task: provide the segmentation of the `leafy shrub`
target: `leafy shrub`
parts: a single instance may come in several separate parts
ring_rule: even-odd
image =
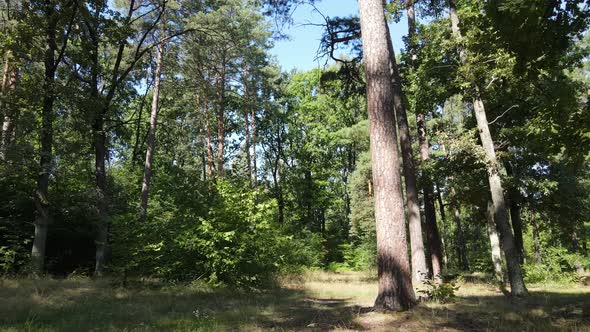
[[[139,225],[132,213],[114,222],[113,240],[115,244],[113,266],[125,276],[129,274],[158,277],[170,280],[191,280],[204,279],[214,284],[225,284],[248,288],[264,287],[270,280],[273,273],[289,268],[294,269],[303,266],[319,266],[322,260],[321,253],[322,243],[321,236],[304,233],[301,237],[289,236],[282,233],[275,220],[277,206],[275,199],[265,199],[256,191],[219,180],[210,191],[203,182],[200,188],[186,188],[193,192],[210,192],[209,197],[193,195],[194,202],[181,204],[168,202],[183,194],[178,190],[165,193],[172,195],[167,197],[156,192],[150,205],[150,219]],[[130,242],[129,234],[133,235]]]
[[[588,262],[581,255],[568,252],[567,249],[559,247],[550,247],[543,251],[543,262],[539,264],[533,263],[528,263],[524,265],[524,272],[525,282],[533,283],[557,282],[562,283],[575,282],[578,277],[576,273],[576,265],[580,264],[584,265]]]
[[[359,245],[347,245],[343,250],[345,263],[351,268],[358,271],[363,270],[368,270],[373,269],[377,266],[376,253],[376,245],[375,241],[368,241],[360,243]]]
[[[452,301],[456,296],[456,292],[459,288],[459,286],[456,286],[454,282],[449,282],[439,283],[434,281],[428,278],[424,283],[425,289],[420,290],[418,291],[423,297],[429,301],[433,301],[439,303],[448,303]]]

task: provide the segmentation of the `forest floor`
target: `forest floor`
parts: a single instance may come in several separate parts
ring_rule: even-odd
[[[430,331],[590,331],[590,287],[581,285],[529,285],[530,296],[523,299],[508,299],[490,284],[461,282],[455,301],[446,304],[424,303],[408,311],[399,313],[380,313],[370,310],[377,291],[376,280],[365,273],[344,273],[310,272],[302,276],[282,281],[282,287],[271,290],[252,293],[215,288],[196,283],[188,285],[166,285],[155,282],[144,282],[122,287],[113,281],[106,280],[94,281],[86,278],[54,279],[0,279],[0,331],[7,331],[271,331]]]

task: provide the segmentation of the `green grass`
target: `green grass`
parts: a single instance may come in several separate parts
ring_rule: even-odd
[[[465,331],[590,331],[590,287],[578,285],[561,285],[529,286],[532,295],[524,299],[507,299],[492,286],[484,283],[461,283],[456,301],[448,304],[425,303],[407,312],[388,314],[373,312],[369,309],[377,292],[376,281],[365,273],[342,273],[310,272],[297,278],[283,279],[280,288],[258,292],[248,292],[210,287],[200,283],[172,285],[149,281],[139,282],[124,288],[108,280],[95,281],[82,278],[61,280],[45,279],[0,279],[0,331],[163,331],[285,331],[362,330],[381,331],[404,330],[418,331],[429,330]]]

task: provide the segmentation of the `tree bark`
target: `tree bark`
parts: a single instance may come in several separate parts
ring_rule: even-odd
[[[107,100],[96,107],[92,126],[93,138],[93,145],[95,156],[95,169],[96,193],[97,197],[96,206],[98,218],[96,228],[95,251],[95,261],[94,276],[99,277],[103,275],[108,245],[108,227],[109,219],[108,210],[107,173],[106,169],[107,149],[106,143],[107,139],[107,134],[105,128],[105,122],[109,109],[110,99],[114,94],[114,90],[109,91],[110,97],[107,94]],[[99,93],[99,75],[100,71],[99,54],[99,46],[98,27],[93,27],[96,29],[91,35],[93,47],[91,51],[91,100],[99,104],[101,100]],[[93,24],[98,24],[98,19],[101,10],[97,7]],[[117,60],[119,62],[123,52],[120,50]],[[116,77],[110,79],[115,82]]]
[[[57,49],[56,40],[55,24],[51,14],[52,9],[48,9],[48,24],[46,32],[46,40],[48,45],[44,57],[45,76],[43,88],[44,92],[42,104],[42,124],[40,136],[40,169],[34,199],[36,211],[34,225],[35,226],[34,237],[31,253],[33,271],[39,274],[43,272],[45,260],[45,254],[49,220],[50,218],[48,194],[49,180],[51,171],[52,155],[53,129],[53,107],[55,99],[55,74],[56,68],[55,57],[55,53]]]
[[[257,181],[257,158],[256,151],[257,131],[257,127],[255,113],[255,107],[251,107],[251,123],[250,121],[252,128],[251,137],[252,157],[252,176],[253,184],[256,188],[258,182]]]
[[[109,109],[105,106],[97,115],[94,121],[93,127],[94,135],[95,165],[95,173],[97,197],[97,207],[98,219],[96,245],[95,264],[94,276],[101,277],[104,271],[104,267],[106,260],[106,254],[108,246],[108,231],[109,217],[108,208],[109,204],[108,199],[108,189],[106,165],[107,154],[106,139],[106,132],[104,128],[104,120]]]
[[[523,230],[522,221],[520,213],[520,205],[521,199],[519,189],[511,186],[508,191],[509,197],[509,209],[511,222],[514,233],[515,243],[518,251],[520,264],[524,264],[524,253],[523,234]],[[511,164],[507,162],[505,164],[505,168],[507,172],[507,175],[515,177],[514,170]]]
[[[206,93],[204,99],[204,107],[203,107],[205,115],[206,123],[206,138],[207,160],[207,176],[209,180],[213,179],[213,170],[214,166],[213,157],[213,149],[212,147],[210,117],[208,106],[208,98]]]
[[[223,177],[224,169],[224,154],[225,132],[225,121],[224,117],[225,105],[225,86],[226,74],[225,61],[222,61],[221,72],[218,77],[218,102],[217,123],[218,127],[217,130],[218,138],[217,161],[217,172],[219,177]]]
[[[245,147],[247,166],[247,173],[250,187],[254,186],[253,185],[252,174],[251,162],[250,145],[250,120],[249,122],[250,113],[248,81],[248,72],[246,67],[244,65],[243,76],[244,102],[244,114],[245,136]]]
[[[367,100],[370,128],[370,146],[372,158],[372,172],[375,196],[375,216],[376,222],[379,289],[375,304],[376,308],[388,310],[403,310],[414,306],[416,302],[412,282],[409,260],[407,254],[407,240],[401,188],[400,168],[393,105],[393,91],[391,87],[391,55],[388,45],[389,36],[384,14],[383,2],[379,0],[359,0],[361,29],[366,75]]]
[[[436,191],[436,197],[439,207],[439,211],[440,213],[442,226],[443,234],[447,234],[445,230],[446,228],[447,222],[445,209],[444,204],[442,198],[442,194],[440,188],[439,189],[437,185],[435,185]],[[443,252],[444,266],[448,266],[448,251],[447,244],[445,240],[444,236],[441,236],[441,242],[443,250]]]
[[[502,184],[499,173],[496,155],[485,112],[484,104],[478,96],[474,100],[474,109],[481,140],[486,156],[486,161],[489,166],[488,173],[488,179],[492,196],[492,200],[494,204],[495,218],[501,237],[503,249],[505,253],[508,274],[511,286],[511,293],[515,296],[522,296],[526,295],[527,291],[524,281],[520,264],[518,250],[515,243],[514,238],[509,222],[509,218],[504,197],[504,193]]]
[[[484,149],[488,166],[488,180],[490,187],[494,209],[495,219],[501,236],[502,246],[506,256],[508,274],[511,287],[511,294],[514,296],[523,296],[527,294],[527,290],[523,278],[518,252],[510,225],[501,179],[499,173],[498,163],[493,142],[490,131],[485,109],[478,86],[474,82],[475,94],[473,101],[473,106],[480,138]],[[459,18],[457,13],[456,0],[450,0],[450,13],[452,25],[452,32],[456,39],[461,39],[461,32],[459,28]],[[462,65],[466,65],[467,61],[467,56],[460,46],[459,54]]]
[[[0,111],[0,115],[4,116],[7,111],[4,106],[3,101],[4,97],[6,93],[6,87],[10,73],[10,57],[12,51],[8,50],[5,55],[4,67],[3,72],[2,79],[0,87]],[[0,137],[3,137],[3,129],[4,128],[0,127]],[[0,160],[4,160],[3,151],[1,156],[0,154]],[[0,144],[2,144],[1,140]]]
[[[285,204],[282,185],[281,181],[282,181],[281,169],[282,167],[281,159],[283,155],[281,127],[283,123],[277,123],[277,151],[274,162],[273,171],[273,180],[275,188],[275,192],[277,200],[278,208],[278,220],[279,226],[283,226],[285,220],[284,216]]]
[[[416,176],[416,171],[414,163],[412,147],[412,140],[408,124],[406,108],[403,103],[404,93],[401,84],[401,78],[396,61],[392,42],[389,33],[389,29],[386,24],[387,41],[388,49],[390,56],[391,78],[391,82],[394,110],[396,117],[403,162],[403,175],[405,180],[405,184],[407,208],[407,217],[409,226],[411,254],[412,278],[414,282],[419,283],[423,282],[428,272],[426,265],[424,245],[422,234],[422,228]],[[438,276],[440,273],[441,260],[434,259],[432,264],[436,263],[437,269],[434,275]],[[440,254],[440,246],[438,251],[434,250],[435,254]]]
[[[157,120],[159,109],[159,100],[160,84],[163,62],[164,44],[160,44],[156,46],[157,57],[156,55],[156,67],[154,77],[154,86],[152,100],[150,119],[150,126],[147,139],[147,147],[144,166],[144,175],[142,183],[140,208],[139,215],[139,221],[145,221],[147,217],[148,203],[149,198],[150,182],[152,174],[152,166],[154,157],[156,140]]]
[[[40,136],[40,168],[34,197],[35,211],[34,227],[35,227],[33,243],[31,251],[31,261],[33,272],[39,274],[43,272],[45,261],[45,256],[48,228],[50,217],[48,194],[49,182],[52,160],[53,126],[54,114],[53,110],[55,99],[55,76],[62,54],[57,55],[58,48],[56,39],[57,33],[57,21],[54,4],[46,3],[44,10],[44,14],[47,20],[47,24],[45,27],[45,35],[47,46],[44,55],[44,76],[42,106],[42,122]],[[64,50],[67,43],[69,32],[67,33],[63,44]]]
[[[0,161],[5,159],[7,150],[11,144],[14,136],[14,131],[15,123],[18,117],[18,113],[16,109],[11,105],[4,103],[3,122],[0,134],[2,138],[0,142]],[[10,78],[7,91],[3,87],[2,96],[3,98],[7,98],[9,96],[15,91],[18,79],[19,72],[17,68],[13,68],[15,69],[10,70]]]
[[[488,234],[490,242],[491,250],[492,261],[494,269],[494,273],[496,281],[500,287],[501,291],[505,291],[504,275],[502,267],[502,259],[501,254],[500,241],[498,236],[496,224],[494,218],[494,211],[493,202],[489,201],[488,203],[486,217],[487,215],[487,226]]]

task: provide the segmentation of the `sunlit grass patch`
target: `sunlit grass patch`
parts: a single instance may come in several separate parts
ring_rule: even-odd
[[[370,274],[363,272],[345,272],[339,273],[312,271],[298,276],[283,279],[282,286],[256,292],[212,287],[201,282],[174,285],[152,280],[135,281],[124,287],[112,280],[70,279],[4,279],[0,281],[0,330],[5,331],[191,331],[322,331],[326,330],[343,331],[369,330],[374,331],[410,330],[487,331],[529,331],[590,330],[590,287],[575,285],[530,285],[531,296],[521,299],[506,298],[495,286],[479,282],[461,282],[454,302],[446,304],[428,302],[402,313],[380,313],[370,310],[377,292],[377,282]]]

